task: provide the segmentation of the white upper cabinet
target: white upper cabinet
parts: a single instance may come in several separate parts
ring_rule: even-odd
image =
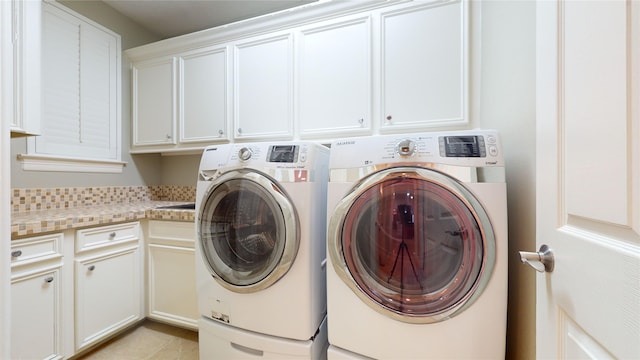
[[[191,51],[157,57],[128,53],[132,56],[133,100],[132,132],[133,136],[132,152],[166,152],[203,149],[207,144],[218,142],[228,142],[228,124],[229,115],[228,94],[229,62],[227,46],[206,47]]]
[[[41,114],[41,15],[42,2],[38,1],[13,0],[0,2],[0,45],[0,59],[2,76],[1,101],[2,117],[11,120],[11,137],[30,135],[36,135],[40,133]]]
[[[43,65],[44,84],[42,136],[35,138],[35,152],[41,154],[67,156],[85,156],[91,158],[118,160],[119,135],[117,132],[120,116],[118,112],[119,77],[118,73],[120,54],[119,36],[70,12],[65,8],[56,6],[52,3],[44,3],[44,43],[43,54],[46,60]]]
[[[116,163],[120,161],[121,150],[120,143],[121,77],[120,68],[121,52],[119,35],[83,16],[55,2],[42,2],[42,59],[42,110],[41,135],[28,140],[28,156],[99,161]],[[46,170],[61,171],[54,165]],[[123,171],[119,165],[119,172]]]
[[[291,32],[256,37],[235,44],[234,49],[234,99],[235,103],[234,116],[235,138],[242,139],[286,139],[293,137],[293,41]]]
[[[461,0],[381,1],[372,0],[359,2],[323,2],[162,41],[127,50],[133,65],[133,152],[156,152],[200,150],[210,143],[304,139],[327,141],[337,137],[420,131],[438,128],[469,126],[468,106],[469,2]]]
[[[132,131],[133,147],[149,145],[175,145],[175,124],[177,100],[176,95],[176,57],[166,57],[132,64],[132,77],[133,81],[132,96],[132,107],[133,111],[132,122],[133,127]]]
[[[371,16],[367,14],[322,23],[300,29],[298,36],[297,70],[296,76],[298,84],[297,111],[298,130],[300,138],[312,138],[351,135],[365,135],[371,133]]]
[[[228,107],[227,84],[228,71],[227,48],[223,46],[197,51],[182,55],[179,60],[180,72],[180,134],[180,143],[187,143],[208,141],[212,142],[228,139],[227,130]]]
[[[381,89],[380,94],[381,132],[416,130],[439,126],[458,126],[467,124],[468,82],[467,78],[468,54],[467,3],[459,1],[447,2],[432,2],[420,1],[415,5],[401,6],[388,11],[383,10],[380,15],[380,43]]]

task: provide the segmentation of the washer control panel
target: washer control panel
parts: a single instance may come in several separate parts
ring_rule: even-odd
[[[483,167],[490,166],[505,166],[498,132],[494,130],[462,130],[460,131],[449,131],[416,133],[401,135],[385,135],[357,138],[347,138],[334,141],[331,145],[331,160],[330,167],[335,168],[344,168],[408,162],[420,162],[461,166]]]

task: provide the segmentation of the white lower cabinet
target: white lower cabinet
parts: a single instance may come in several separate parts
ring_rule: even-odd
[[[140,237],[129,237],[131,229],[128,225],[123,229],[121,225],[114,225],[77,231],[76,236],[76,242],[86,238],[86,232],[90,232],[93,238],[103,235],[105,239],[120,238],[119,231],[126,231],[127,241],[94,250],[79,250],[81,246],[76,246],[75,271],[75,345],[76,351],[80,351],[97,342],[140,320],[143,316],[142,305],[142,285],[143,271],[141,263],[141,256]],[[139,234],[139,223],[132,223],[136,228]]]
[[[148,243],[148,318],[191,329],[197,329],[198,314],[195,275],[195,224],[190,222],[160,221],[149,220]]]
[[[148,318],[197,331],[198,314],[195,275],[195,226],[193,222],[145,220],[143,226],[148,226],[147,260],[148,282],[144,282],[144,237],[140,222],[129,222],[14,240],[11,245],[11,359],[59,359],[72,357],[143,319],[145,315],[145,288],[148,292]]]
[[[59,301],[61,289],[60,284],[60,271],[57,267],[18,276],[12,278],[11,293],[12,304],[11,319],[11,359],[54,359],[61,358],[59,308]]]
[[[63,357],[62,344],[62,338],[61,305],[63,300],[61,275],[62,259],[61,247],[63,235],[59,234],[48,235],[13,241],[11,245],[11,266],[12,270],[11,281],[11,359],[58,359]]]

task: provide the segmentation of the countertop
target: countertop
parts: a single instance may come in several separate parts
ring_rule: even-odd
[[[189,209],[158,209],[158,207],[170,205],[185,204],[185,202],[167,201],[148,201],[142,202],[90,206],[80,206],[69,208],[32,211],[21,213],[13,213],[11,220],[11,238],[13,239],[46,233],[115,223],[148,219],[191,222],[195,221],[195,210]]]

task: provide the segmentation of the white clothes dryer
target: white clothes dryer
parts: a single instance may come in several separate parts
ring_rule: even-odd
[[[379,359],[505,358],[507,287],[507,215],[504,161],[498,132],[486,130],[422,133],[336,140],[331,147],[328,199],[328,258],[327,275],[329,358],[338,359],[369,357]]]
[[[326,315],[326,199],[329,151],[327,147],[311,142],[287,142],[269,143],[255,143],[223,145],[228,154],[226,161],[214,159],[220,151],[205,150],[200,165],[196,198],[197,220],[196,273],[199,311],[202,317],[200,322],[206,324],[212,322],[244,330],[250,333],[307,342],[317,338],[320,326]],[[215,326],[203,326],[208,329]]]

